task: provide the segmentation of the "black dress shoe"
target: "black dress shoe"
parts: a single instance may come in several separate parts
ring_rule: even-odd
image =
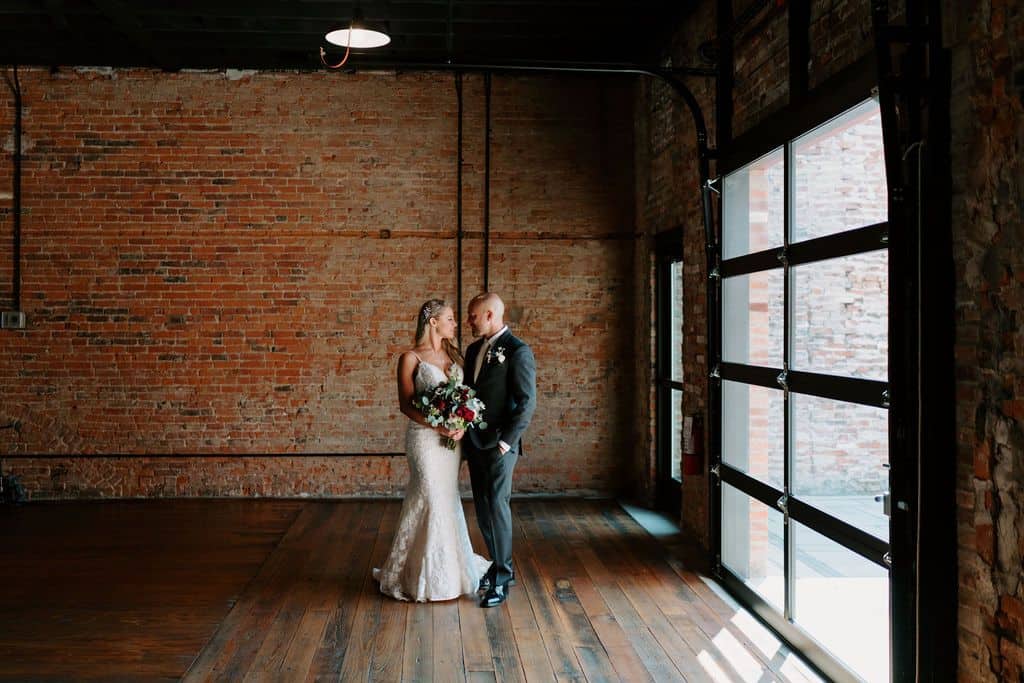
[[[481,600],[480,607],[487,608],[495,607],[505,602],[508,596],[508,586],[499,586],[493,587],[487,591]]]
[[[480,580],[478,588],[478,592],[485,592],[490,590],[493,584],[493,580],[490,576],[485,574]],[[515,575],[513,571],[507,585],[510,586],[516,585]]]

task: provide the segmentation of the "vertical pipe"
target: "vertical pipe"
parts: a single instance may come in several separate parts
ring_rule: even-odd
[[[457,301],[456,319],[462,321],[462,302],[463,222],[462,208],[463,202],[462,174],[463,160],[463,81],[461,72],[455,72],[455,82],[457,98],[457,152],[456,156],[457,166],[457,183],[456,204],[457,222],[456,277]],[[461,333],[462,325],[457,326],[458,334],[458,340],[461,347]]]
[[[490,162],[491,140],[491,75],[488,71],[484,76],[485,98],[485,152],[483,212],[483,291],[489,291],[489,260],[490,214]]]
[[[13,257],[12,280],[12,310],[21,311],[21,275],[20,271],[21,259],[21,181],[22,159],[22,95],[17,70],[17,64],[13,66],[13,82],[5,74],[5,79],[13,94],[15,111],[14,135],[13,172],[12,188],[13,202],[12,251]]]
[[[12,191],[13,197],[13,305],[14,311],[21,311],[21,275],[20,271],[21,261],[21,195],[22,155],[22,95],[17,72],[17,65],[13,68],[15,91],[15,131],[13,168],[14,178]]]

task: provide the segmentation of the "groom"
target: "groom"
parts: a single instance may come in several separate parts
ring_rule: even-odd
[[[493,607],[505,602],[514,575],[512,568],[512,522],[510,504],[513,469],[520,453],[520,440],[532,417],[536,406],[535,359],[529,346],[511,334],[504,322],[504,302],[494,293],[485,293],[477,296],[468,304],[467,321],[477,340],[468,347],[465,360],[467,385],[476,389],[477,395],[485,405],[483,420],[488,424],[485,430],[469,430],[463,444],[467,456],[478,523],[493,562],[479,584],[484,592],[480,607]]]

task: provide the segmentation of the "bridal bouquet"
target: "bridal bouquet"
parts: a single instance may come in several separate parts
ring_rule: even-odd
[[[414,398],[414,404],[424,415],[428,423],[433,427],[441,426],[454,431],[472,428],[487,429],[487,424],[481,419],[485,404],[476,397],[476,391],[460,383],[458,376],[450,376],[448,381],[440,384],[431,390]],[[442,442],[447,448],[454,450],[456,441],[450,437],[443,437]]]

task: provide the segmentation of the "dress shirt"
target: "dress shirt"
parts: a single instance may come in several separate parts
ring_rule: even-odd
[[[499,331],[485,340],[479,351],[475,362],[474,373],[474,382],[476,381],[483,366],[484,360],[495,340],[508,330],[507,325],[502,327]],[[508,444],[503,441],[499,440],[499,448],[502,454],[508,452],[511,448]]]

